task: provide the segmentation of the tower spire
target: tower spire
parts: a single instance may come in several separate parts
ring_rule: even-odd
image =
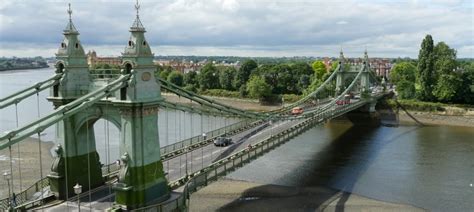
[[[71,5],[72,4],[68,3],[68,10],[67,11],[69,15],[69,21],[72,22],[72,12]]]
[[[136,0],[135,8],[136,10],[136,17],[139,18],[139,12],[140,6],[138,0]]]
[[[64,30],[64,34],[79,34],[72,21],[72,14],[73,12],[71,8],[71,4],[69,2],[67,12],[69,16],[69,21],[65,29]]]
[[[139,0],[136,0],[136,4],[134,5],[136,12],[136,18],[131,27],[130,31],[141,31],[145,32],[145,29],[141,22],[140,18],[139,17],[139,13],[140,5],[138,1]]]

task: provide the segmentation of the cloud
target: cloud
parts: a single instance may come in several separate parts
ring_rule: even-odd
[[[218,49],[228,49],[230,53],[238,53],[236,48],[243,47],[241,53],[256,54],[262,54],[261,47],[268,47],[267,53],[295,55],[311,53],[307,51],[296,51],[302,47],[316,47],[324,50],[335,47],[332,51],[337,54],[340,46],[363,51],[366,45],[372,53],[381,56],[406,56],[417,57],[420,42],[426,34],[432,34],[436,41],[444,41],[452,47],[457,48],[459,57],[473,57],[472,48],[466,48],[474,45],[473,37],[473,11],[465,1],[430,0],[408,1],[376,1],[362,0],[336,1],[278,0],[274,1],[260,0],[168,0],[162,1],[142,0],[141,5],[140,17],[147,30],[147,37],[150,43],[156,46],[171,46],[175,48],[181,48],[183,53],[190,49],[202,49],[201,54],[217,52],[226,53]],[[2,0],[6,2],[0,6],[0,45],[4,49],[8,43],[21,43],[26,46],[49,45],[57,45],[63,37],[61,33],[67,22],[67,1],[24,1]],[[81,40],[87,50],[91,46],[124,46],[129,36],[128,29],[136,15],[133,6],[134,2],[121,0],[117,1],[104,0],[100,1],[83,0],[72,2],[74,22],[81,34]],[[314,51],[312,55],[323,56],[323,52]],[[9,53],[2,49],[1,54]]]
[[[345,25],[349,23],[346,21],[339,21],[335,23],[338,25]]]

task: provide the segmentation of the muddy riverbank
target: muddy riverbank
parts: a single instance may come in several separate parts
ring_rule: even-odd
[[[19,149],[17,145],[13,145],[11,151],[12,153],[10,158],[10,152],[8,148],[6,149],[0,150],[0,170],[2,174],[6,172],[11,173],[10,163],[13,167],[12,182],[10,179],[10,187],[13,182],[13,192],[18,193],[21,191],[26,189],[31,186],[36,182],[41,179],[39,152],[39,144],[37,138],[28,138],[19,143]],[[41,142],[41,149],[42,155],[41,159],[43,172],[42,173],[44,178],[49,173],[53,158],[50,151],[54,145],[53,142]],[[0,181],[0,199],[4,198],[8,196],[8,189],[7,182],[2,178]],[[20,176],[20,167],[21,169],[21,179]]]
[[[296,187],[262,184],[250,182],[226,179],[222,179],[206,187],[191,195],[189,211],[335,211],[339,210],[350,211],[424,211],[423,209],[408,205],[392,203],[380,201],[349,193],[322,187]]]

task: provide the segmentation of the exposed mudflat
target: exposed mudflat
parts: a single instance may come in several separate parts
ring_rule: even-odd
[[[288,211],[334,211],[338,210],[349,211],[426,211],[423,209],[408,205],[392,203],[380,201],[349,193],[321,187],[293,187],[274,185],[268,185],[242,181],[238,181],[226,179],[222,179],[203,188],[197,192],[191,195],[191,199],[189,211]]]

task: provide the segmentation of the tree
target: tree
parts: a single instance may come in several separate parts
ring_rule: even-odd
[[[219,88],[219,74],[217,68],[211,63],[207,63],[201,70],[199,75],[198,76],[198,81],[199,85],[202,90]]]
[[[298,82],[298,89],[300,93],[303,93],[308,87],[311,83],[311,79],[310,76],[306,75],[301,75],[301,76]]]
[[[167,81],[168,81],[174,84],[179,86],[183,86],[183,76],[180,72],[176,71],[171,72],[168,76]]]
[[[416,93],[415,88],[415,83],[413,82],[408,81],[404,79],[403,79],[399,81],[396,87],[396,92],[397,90],[398,96],[402,99],[410,99],[414,98]]]
[[[438,42],[434,48],[435,61],[434,65],[437,77],[441,76],[443,74],[448,74],[452,73],[454,69],[456,69],[457,65],[458,65],[456,61],[456,50],[450,48],[447,44],[443,42]]]
[[[246,60],[238,70],[234,80],[234,87],[239,88],[243,85],[247,83],[252,72],[252,71],[258,67],[257,63],[253,60]]]
[[[172,72],[171,71],[166,69],[164,70],[159,73],[159,77],[162,79],[166,80],[168,79],[168,75]]]
[[[263,98],[268,97],[272,94],[271,91],[271,86],[267,84],[263,78],[258,76],[254,76],[248,81],[247,86],[247,90],[249,94],[251,97],[260,99]]]
[[[457,93],[455,101],[459,102],[460,103],[470,104],[474,104],[474,62],[469,63],[471,64],[467,64],[463,66],[463,71],[461,75],[462,83]]]
[[[184,84],[187,85],[192,85],[196,87],[198,86],[198,76],[196,72],[195,71],[191,71],[187,73],[184,76]]]
[[[314,61],[312,64],[312,68],[314,72],[314,76],[318,79],[322,79],[323,76],[327,71],[325,64],[321,61]]]
[[[401,81],[406,81],[414,83],[416,82],[416,67],[412,64],[408,62],[401,62],[396,64],[393,68],[390,73],[390,79],[392,83],[396,85]]]
[[[440,101],[445,102],[451,102],[455,99],[457,90],[460,90],[460,87],[463,83],[463,81],[457,73],[449,73],[447,74],[442,74],[439,78],[438,82],[434,90],[434,94],[436,98]]]
[[[423,100],[427,100],[429,101],[434,99],[433,92],[434,87],[436,83],[436,80],[434,70],[434,64],[435,60],[434,55],[433,39],[432,39],[431,35],[426,35],[422,42],[421,47],[418,58],[418,73],[421,88],[420,93],[420,98]]]
[[[235,76],[236,70],[234,67],[228,67],[220,71],[219,78],[219,80],[221,88],[228,90],[235,90],[235,89],[232,82]]]

